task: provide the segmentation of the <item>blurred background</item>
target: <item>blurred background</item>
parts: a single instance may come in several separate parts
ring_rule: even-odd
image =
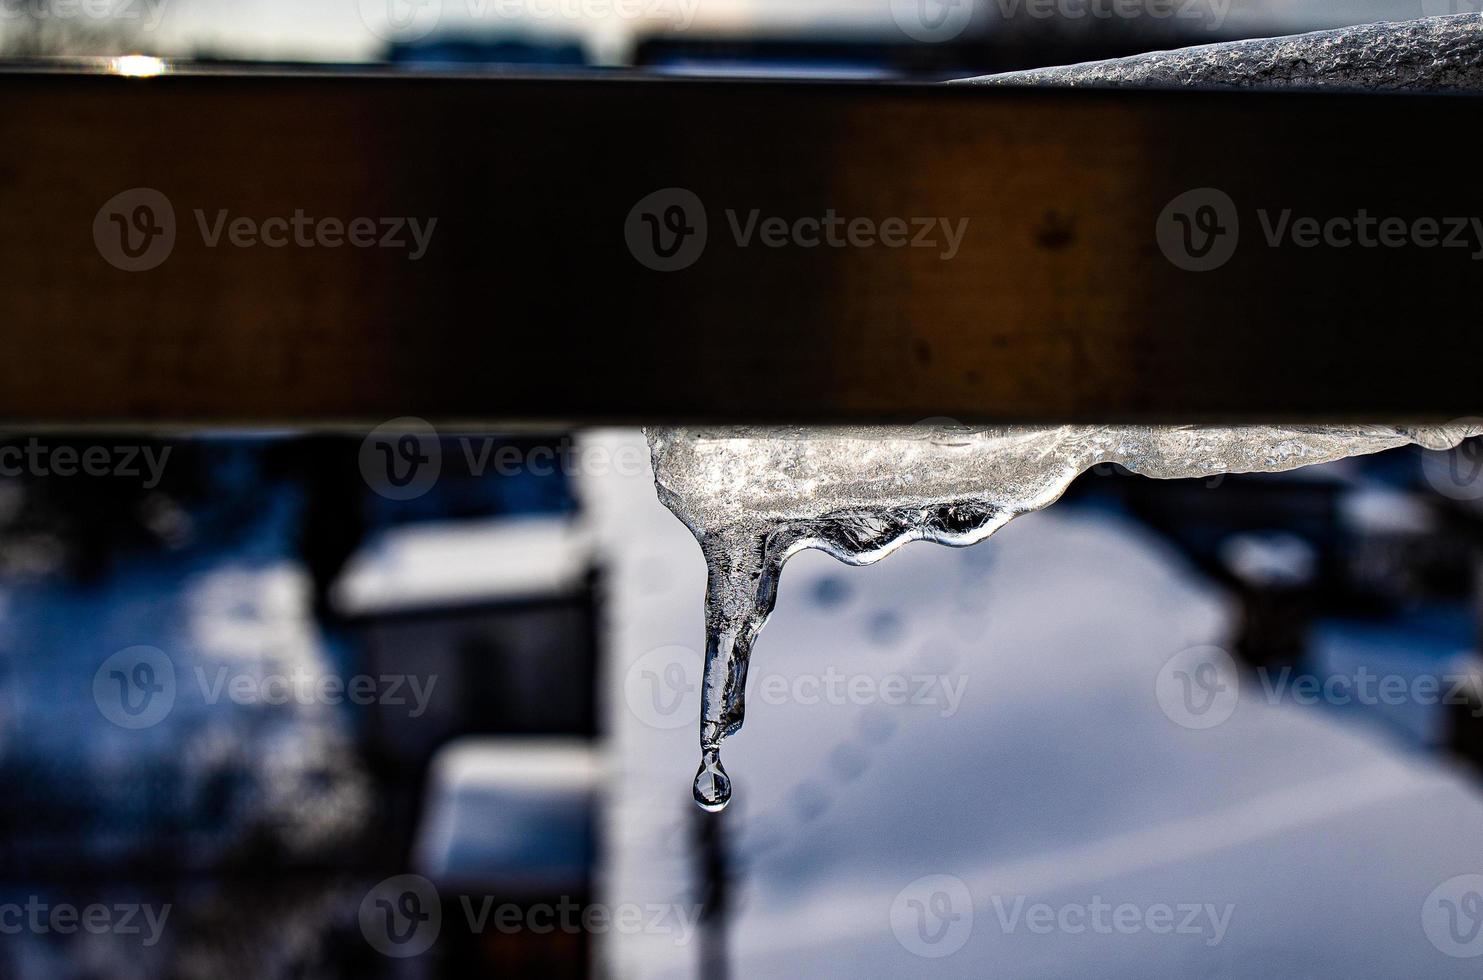
[[[752,669],[748,725],[726,750],[737,799],[722,816],[702,815],[689,800],[696,755],[704,566],[692,536],[657,503],[640,432],[451,433],[405,421],[367,436],[258,433],[143,440],[110,433],[0,438],[0,976],[24,978],[240,977],[287,978],[874,976],[1333,977],[1474,976],[1483,947],[1482,451],[1400,451],[1284,475],[1159,483],[1102,468],[1083,477],[1061,503],[964,552],[916,544],[878,566],[850,570],[812,551],[793,559]],[[932,80],[1359,23],[1480,9],[1466,0],[871,0],[0,0],[0,57],[144,54],[214,63],[388,64],[404,70],[601,71]]]
[[[809,551],[793,559],[749,676],[749,723],[726,749],[737,798],[723,815],[703,815],[688,798],[696,760],[704,565],[692,536],[656,500],[641,432],[443,433],[405,418],[365,436],[250,435],[135,441],[113,434],[0,440],[0,964],[4,977],[567,977],[884,976],[1471,976],[1483,951],[1483,694],[1480,658],[1483,452],[1402,450],[1288,474],[1162,482],[1102,467],[1083,476],[1061,502],[968,550],[918,544],[863,570]]]
[[[5,0],[0,3],[0,53],[12,56],[145,54],[219,62],[390,63],[409,69],[456,65],[466,69],[573,70],[584,68],[634,68],[665,73],[794,75],[860,78],[944,78],[1121,56],[1154,49],[1479,10],[1480,0],[908,0]]]

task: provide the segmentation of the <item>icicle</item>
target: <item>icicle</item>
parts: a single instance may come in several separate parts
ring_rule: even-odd
[[[753,645],[774,606],[781,570],[788,557],[804,548],[818,548],[851,565],[869,565],[913,539],[964,547],[984,540],[1014,517],[1051,505],[1079,474],[1099,463],[1116,463],[1145,476],[1168,479],[1251,472],[1275,472],[1416,443],[1432,449],[1447,449],[1482,431],[1458,425],[1426,428],[1375,426],[1073,426],[975,428],[927,424],[912,427],[655,429],[648,433],[659,499],[696,534],[707,562],[706,649],[700,740],[703,760],[693,785],[696,802],[708,811],[722,810],[731,796],[731,782],[720,761],[721,744],[743,724],[745,680]]]

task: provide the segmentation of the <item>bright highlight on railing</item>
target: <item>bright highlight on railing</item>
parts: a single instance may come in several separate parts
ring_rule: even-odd
[[[156,76],[165,73],[168,67],[163,59],[157,57],[140,55],[128,55],[113,58],[110,62],[111,71],[116,74],[128,77],[140,78]]]

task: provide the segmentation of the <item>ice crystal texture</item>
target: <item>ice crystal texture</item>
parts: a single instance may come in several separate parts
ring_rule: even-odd
[[[1410,428],[1378,425],[1306,426],[1026,426],[972,428],[946,423],[905,427],[648,429],[658,497],[694,532],[707,562],[706,653],[700,737],[703,761],[694,786],[697,802],[710,811],[722,808],[730,794],[730,782],[719,760],[720,743],[743,725],[746,674],[753,644],[774,606],[783,563],[798,550],[816,547],[851,565],[871,564],[913,539],[964,547],[984,540],[1010,520],[1053,503],[1079,474],[1100,463],[1115,463],[1143,476],[1166,479],[1284,470],[1413,444],[1447,450],[1480,431],[1460,425]]]

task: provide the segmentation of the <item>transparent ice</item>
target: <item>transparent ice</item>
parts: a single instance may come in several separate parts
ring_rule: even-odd
[[[720,762],[720,744],[743,724],[745,681],[752,647],[774,606],[781,569],[791,554],[816,547],[853,566],[874,563],[909,541],[926,540],[957,547],[980,543],[1013,518],[1053,504],[1079,474],[1100,463],[1115,463],[1143,476],[1164,479],[1279,471],[1414,444],[1443,451],[1483,431],[1460,424],[1412,428],[1376,425],[1314,426],[1023,426],[970,428],[944,421],[905,427],[808,428],[792,427],[659,428],[647,430],[659,499],[696,535],[707,563],[706,646],[700,739],[703,760],[694,784],[695,801],[707,811],[722,810],[731,796],[731,782]]]

